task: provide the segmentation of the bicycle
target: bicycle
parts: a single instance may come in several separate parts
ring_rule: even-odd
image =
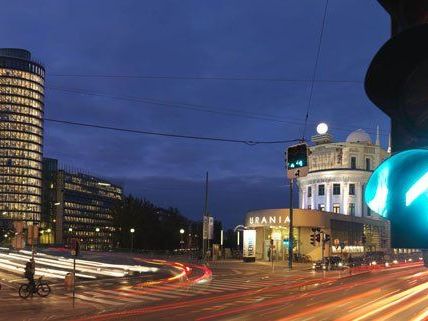
[[[41,297],[46,297],[50,294],[51,290],[50,286],[48,285],[47,281],[44,281],[41,276],[37,281],[33,287],[30,283],[26,284],[22,284],[19,289],[19,296],[24,299],[28,298],[31,294],[31,296],[35,293],[36,293]]]

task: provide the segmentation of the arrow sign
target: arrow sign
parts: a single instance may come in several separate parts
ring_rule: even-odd
[[[428,171],[426,174],[421,177],[418,181],[412,185],[406,193],[406,206],[408,206],[412,204],[414,200],[418,198],[421,194],[426,193],[428,190]]]

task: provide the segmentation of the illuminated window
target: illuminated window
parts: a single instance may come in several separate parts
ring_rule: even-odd
[[[333,212],[336,213],[340,213],[340,204],[333,204]]]
[[[323,211],[325,211],[325,204],[318,204],[318,210]]]

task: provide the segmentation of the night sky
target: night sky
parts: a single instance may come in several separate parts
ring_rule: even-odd
[[[9,1],[3,0],[0,24],[0,47],[18,47],[30,50],[35,58],[45,65],[47,73],[46,86],[45,117],[126,128],[190,135],[250,140],[287,140],[301,137],[310,89],[310,82],[314,67],[325,2],[321,0],[243,0],[191,1],[133,0],[79,0]],[[205,171],[210,173],[209,211],[229,227],[242,223],[246,211],[251,209],[284,207],[288,205],[288,189],[284,174],[284,145],[248,145],[166,138],[71,126],[45,122],[45,156],[58,158],[63,164],[111,179],[124,186],[125,192],[146,198],[163,207],[174,206],[189,218],[199,218],[203,212]],[[318,80],[339,81],[315,83],[306,137],[315,134],[315,123],[327,121],[336,140],[344,140],[351,131],[360,128],[366,129],[374,138],[377,124],[382,129],[382,145],[387,143],[389,120],[366,97],[363,86],[365,72],[372,57],[389,36],[389,17],[375,0],[330,0],[316,76]],[[169,76],[160,80],[124,77],[74,77],[61,75]],[[178,77],[264,78],[269,80],[234,80],[172,79]],[[161,102],[154,105],[147,100]]]

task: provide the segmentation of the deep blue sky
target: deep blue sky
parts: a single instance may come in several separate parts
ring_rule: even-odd
[[[54,74],[75,74],[209,76],[310,79],[313,71],[325,2],[321,0],[243,0],[191,1],[133,0],[43,0],[2,1],[2,18],[0,22],[0,47],[21,47],[30,50],[35,58],[43,62],[47,70],[46,117],[153,131],[254,140],[278,140],[299,138],[309,95],[309,83],[298,82],[91,78],[59,77]],[[252,146],[162,138],[67,126],[46,122],[44,156],[57,158],[66,164],[120,182],[127,192],[150,199],[159,205],[177,207],[190,218],[199,218],[203,210],[205,172],[209,171],[211,181],[209,207],[212,214],[229,226],[242,223],[245,212],[250,209],[288,206],[288,190],[284,176],[283,145]],[[316,79],[361,81],[361,83],[315,83],[307,135],[314,134],[316,122],[325,121],[330,125],[332,134],[339,140],[345,139],[348,132],[363,127],[374,136],[376,125],[381,125],[385,145],[390,122],[365,96],[362,83],[367,66],[377,50],[389,37],[389,19],[385,12],[375,0],[330,0]],[[201,105],[214,110],[240,110],[239,117],[60,91],[54,88],[76,89],[114,96],[127,96]],[[242,117],[251,113],[270,115],[274,121]]]

